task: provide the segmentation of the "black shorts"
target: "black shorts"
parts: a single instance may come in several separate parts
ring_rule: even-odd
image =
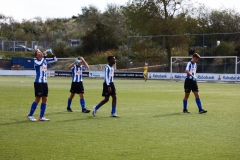
[[[110,95],[108,92],[108,87],[106,83],[103,83],[103,89],[102,96],[105,97],[109,97],[111,95],[116,95],[116,89],[114,85],[114,83],[110,83],[110,85],[112,92]]]
[[[72,82],[70,92],[72,93],[76,93],[78,94],[82,93],[83,95],[84,91],[83,82]]]
[[[185,80],[184,87],[185,92],[190,93],[191,91],[196,92],[200,91],[198,89],[197,81],[194,81],[191,79],[186,78]]]
[[[48,97],[48,87],[47,83],[38,83],[34,82],[35,96],[36,97]]]

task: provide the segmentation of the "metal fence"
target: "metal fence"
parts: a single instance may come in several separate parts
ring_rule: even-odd
[[[230,51],[226,51],[220,55],[216,49],[221,43],[226,42],[233,48],[232,50],[236,49],[237,44],[240,50],[240,32],[235,32],[233,33],[223,33],[201,34],[191,34],[175,35],[139,36],[127,36],[127,45],[126,66],[126,70],[135,71],[142,71],[145,62],[148,62],[149,66],[149,71],[158,72],[169,72],[171,64],[170,63],[171,56],[191,56],[195,52],[199,53],[202,56],[236,56],[237,51],[230,53]],[[197,62],[201,68],[198,68],[198,71],[203,73],[207,72],[208,64],[209,66],[208,60],[204,59]]]
[[[0,50],[3,51],[10,51],[17,52],[15,51],[24,52],[30,52],[38,48],[42,49],[43,50],[50,48],[51,48],[55,47],[58,43],[57,42],[47,41],[32,41],[28,43],[27,41],[3,41],[5,40],[1,41]],[[66,45],[70,46],[72,44],[68,42],[65,42],[65,46]]]

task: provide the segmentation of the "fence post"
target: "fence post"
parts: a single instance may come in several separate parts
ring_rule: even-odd
[[[203,33],[203,44],[202,48],[203,46],[202,51],[203,56],[204,58],[204,53],[205,39],[205,35]],[[202,73],[204,73],[204,60],[203,58],[202,67]]]
[[[237,83],[237,74],[238,70],[237,72],[238,66],[238,57],[236,55],[235,60],[235,83]]]
[[[127,44],[127,68],[126,68],[128,71],[129,67],[129,61],[130,47],[130,37],[128,35]]]
[[[27,41],[25,41],[25,45],[26,49],[25,47],[25,52],[27,52],[27,46],[28,48],[27,43]]]
[[[163,36],[163,40],[162,49],[162,72],[164,72],[164,57],[165,43],[165,36]]]
[[[170,70],[170,80],[171,82],[173,78],[172,75],[172,71],[173,73],[172,68],[172,58],[173,60],[172,56],[170,62],[171,63]]]
[[[14,41],[13,50],[15,53],[15,42],[17,41]]]

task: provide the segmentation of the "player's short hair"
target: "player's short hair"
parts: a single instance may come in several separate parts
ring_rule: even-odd
[[[194,53],[192,57],[195,58],[201,59],[199,58],[201,58],[199,54],[198,53]]]
[[[108,62],[113,58],[115,57],[113,56],[108,56],[107,58]]]

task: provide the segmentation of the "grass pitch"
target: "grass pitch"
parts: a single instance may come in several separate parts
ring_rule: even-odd
[[[110,118],[111,103],[109,102],[99,110],[96,117],[92,117],[92,114],[85,114],[81,113],[78,94],[76,95],[72,103],[73,114],[66,112],[66,105],[71,82],[70,78],[48,78],[49,96],[46,113],[46,117],[52,120],[49,122],[31,122],[27,120],[26,116],[34,99],[33,81],[34,77],[0,77],[0,141],[0,159],[20,159],[55,159],[82,159],[97,160],[101,159],[110,160],[148,159],[199,160],[217,160],[240,160],[240,114],[239,110],[240,94],[240,84],[199,83],[200,93],[201,98],[204,109],[208,110],[207,114],[199,115],[193,95],[190,96],[188,107],[190,114],[182,114],[183,82],[157,81],[153,81],[143,82],[143,80],[115,80],[115,85],[117,89],[117,94],[118,100],[117,113],[122,117],[118,119]],[[84,79],[86,105],[90,109],[102,100],[101,94],[102,90],[102,79]],[[39,104],[34,116],[39,117]]]

